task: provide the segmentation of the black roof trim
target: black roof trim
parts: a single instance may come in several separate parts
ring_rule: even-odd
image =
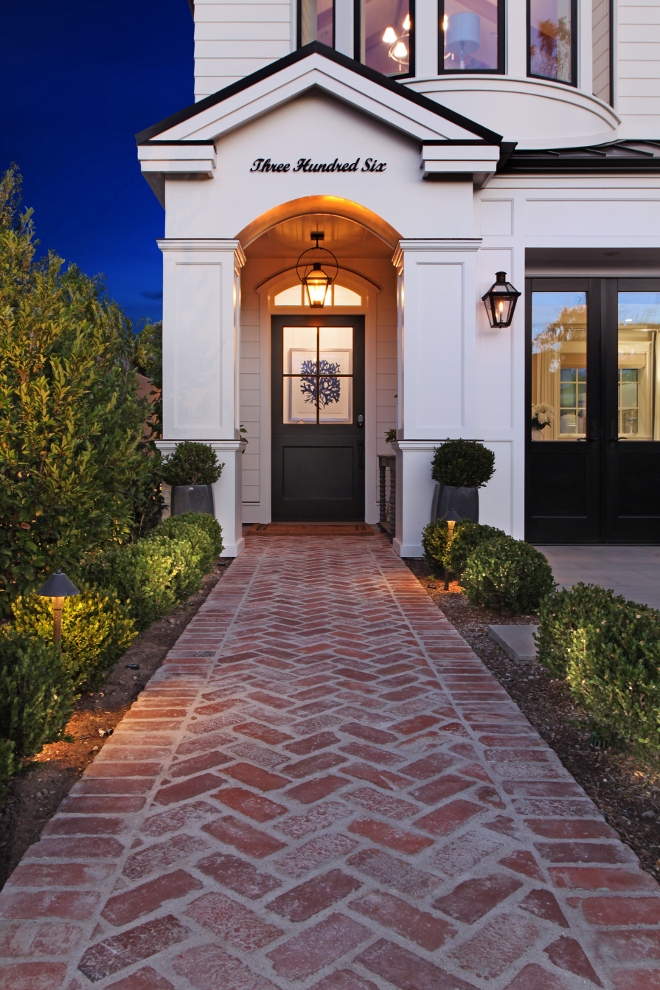
[[[499,174],[555,173],[574,174],[600,172],[638,172],[656,173],[660,172],[660,141],[650,140],[613,141],[602,145],[573,148],[513,151],[506,160],[500,161]]]
[[[151,140],[142,143],[149,146],[213,146],[215,142],[213,139],[205,139],[203,140],[165,140],[167,141]]]
[[[190,9],[191,15],[194,19],[194,0],[188,0],[188,4]]]
[[[444,147],[449,146],[481,146],[485,142],[481,139],[467,140],[459,139],[443,139],[439,140],[422,140],[422,145],[431,147],[436,146]],[[500,141],[494,142],[500,145]]]
[[[312,42],[234,83],[140,132],[135,135],[137,144],[144,144],[156,135],[241,92],[313,54],[319,54],[332,61],[433,113],[459,126],[466,128],[488,143],[500,144],[502,137],[494,132],[422,95],[394,80],[318,42]]]

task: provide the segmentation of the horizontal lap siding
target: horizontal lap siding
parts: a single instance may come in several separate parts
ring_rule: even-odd
[[[660,128],[660,11],[657,0],[649,2],[638,0],[629,3],[619,2],[617,33],[618,79],[616,108],[626,128],[626,136],[657,138]]]
[[[243,2],[228,4],[211,2],[203,3],[197,0],[195,7],[195,99],[199,100],[256,71],[288,54],[292,47],[291,6],[280,2],[254,4]]]

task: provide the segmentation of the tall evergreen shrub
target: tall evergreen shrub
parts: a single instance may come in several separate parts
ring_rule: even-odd
[[[131,538],[136,526],[135,511],[136,494],[147,490],[155,498],[154,463],[143,426],[153,411],[147,401],[138,399],[132,327],[119,308],[105,297],[100,279],[90,279],[72,264],[65,271],[62,259],[53,254],[37,262],[31,209],[20,212],[20,176],[14,166],[0,180],[0,470],[0,614],[9,614],[11,601],[34,590],[55,566],[70,570],[83,552]]]

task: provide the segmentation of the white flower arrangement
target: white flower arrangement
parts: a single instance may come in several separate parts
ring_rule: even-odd
[[[532,406],[532,428],[541,431],[548,426],[552,425],[554,414],[554,408],[546,403],[540,403]]]

